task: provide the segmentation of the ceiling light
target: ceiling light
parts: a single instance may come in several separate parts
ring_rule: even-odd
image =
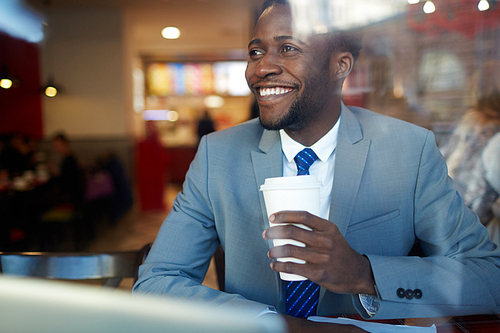
[[[435,12],[436,8],[433,2],[432,1],[428,1],[424,4],[423,9],[424,13],[429,14]]]
[[[52,98],[58,94],[59,90],[55,84],[54,85],[54,80],[53,76],[49,74],[47,84],[41,89],[46,96]],[[44,47],[46,61],[45,62],[47,70],[47,74],[52,72],[52,63],[53,59],[51,56],[51,48],[52,44],[50,40],[46,40]],[[44,4],[46,7],[47,13],[51,13],[51,6],[50,8],[51,2],[49,1],[45,1]],[[49,30],[50,28],[49,24],[46,23],[43,25],[45,30]]]
[[[8,89],[12,87],[12,80],[8,78],[2,78],[0,81],[0,87],[4,89]]]
[[[161,35],[166,39],[176,39],[180,37],[180,31],[178,28],[174,27],[167,27],[162,30]]]
[[[52,86],[47,86],[44,91],[46,96],[49,97],[55,97],[57,94],[57,88],[56,88]]]
[[[46,96],[51,98],[56,96],[59,91],[59,89],[54,85],[52,77],[51,79],[50,77],[47,84],[43,89],[43,91]]]
[[[415,4],[419,3],[420,0],[408,0],[408,3],[411,4]]]
[[[0,79],[0,87],[4,89],[8,89],[12,87],[13,83],[13,81],[11,77],[9,76],[9,72],[7,68],[7,65],[4,65],[2,69],[2,71]]]
[[[490,6],[488,1],[486,0],[481,0],[478,4],[478,10],[480,11],[484,11],[488,10]]]

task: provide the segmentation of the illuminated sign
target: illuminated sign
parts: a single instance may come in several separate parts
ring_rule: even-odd
[[[160,97],[172,95],[211,95],[215,94],[233,96],[245,96],[250,94],[245,78],[246,61],[228,61],[226,62],[204,63],[153,63],[148,66],[146,78],[147,82],[147,92],[149,96],[155,96]]]

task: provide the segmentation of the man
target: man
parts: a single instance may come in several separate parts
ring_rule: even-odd
[[[203,138],[183,187],[150,252],[134,290],[202,300],[218,305],[241,307],[260,315],[273,306],[280,313],[288,313],[287,284],[279,279],[279,272],[296,273],[319,285],[312,311],[300,316],[357,313],[368,319],[442,316],[481,313],[498,313],[500,302],[499,277],[500,253],[488,239],[488,234],[472,211],[465,207],[446,171],[446,166],[430,131],[359,108],[344,106],[341,101],[341,85],[353,67],[358,48],[348,39],[330,35],[299,35],[293,30],[290,6],[284,1],[266,1],[249,46],[249,57],[246,78],[260,108],[260,118]],[[293,157],[305,147],[311,147],[317,157],[308,170],[323,182],[321,218],[305,212],[279,212],[268,219],[260,187],[268,177],[291,176],[298,172]],[[220,242],[225,250],[226,272],[225,293],[201,286],[211,257]],[[304,248],[290,246],[272,247],[274,238],[291,238],[307,244]],[[290,329],[306,329],[309,322],[284,315]],[[283,263],[274,260],[282,257],[294,257],[305,260],[306,264]],[[407,256],[415,243],[419,243],[426,257]],[[309,232],[295,227],[290,223],[301,223],[313,229]],[[269,229],[269,220],[290,225]]]
[[[53,172],[55,176],[52,180],[56,188],[57,194],[57,199],[58,203],[81,203],[83,199],[85,187],[85,181],[83,171],[71,149],[69,140],[66,135],[62,133],[58,133],[53,137],[52,144],[53,149],[61,158],[61,162],[60,166],[52,166]]]

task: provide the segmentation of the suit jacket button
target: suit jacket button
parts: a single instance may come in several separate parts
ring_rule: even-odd
[[[422,296],[422,291],[419,289],[415,289],[414,292],[414,296],[416,299],[420,299]]]
[[[414,291],[410,289],[407,289],[405,292],[405,297],[409,300],[413,299],[414,295]]]
[[[404,298],[405,296],[405,290],[403,288],[399,288],[398,290],[397,288],[397,296],[400,298]]]

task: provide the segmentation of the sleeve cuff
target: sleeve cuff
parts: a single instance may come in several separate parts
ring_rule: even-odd
[[[276,314],[278,313],[275,308],[275,307],[270,306],[260,312],[256,317],[259,317],[266,314]]]

